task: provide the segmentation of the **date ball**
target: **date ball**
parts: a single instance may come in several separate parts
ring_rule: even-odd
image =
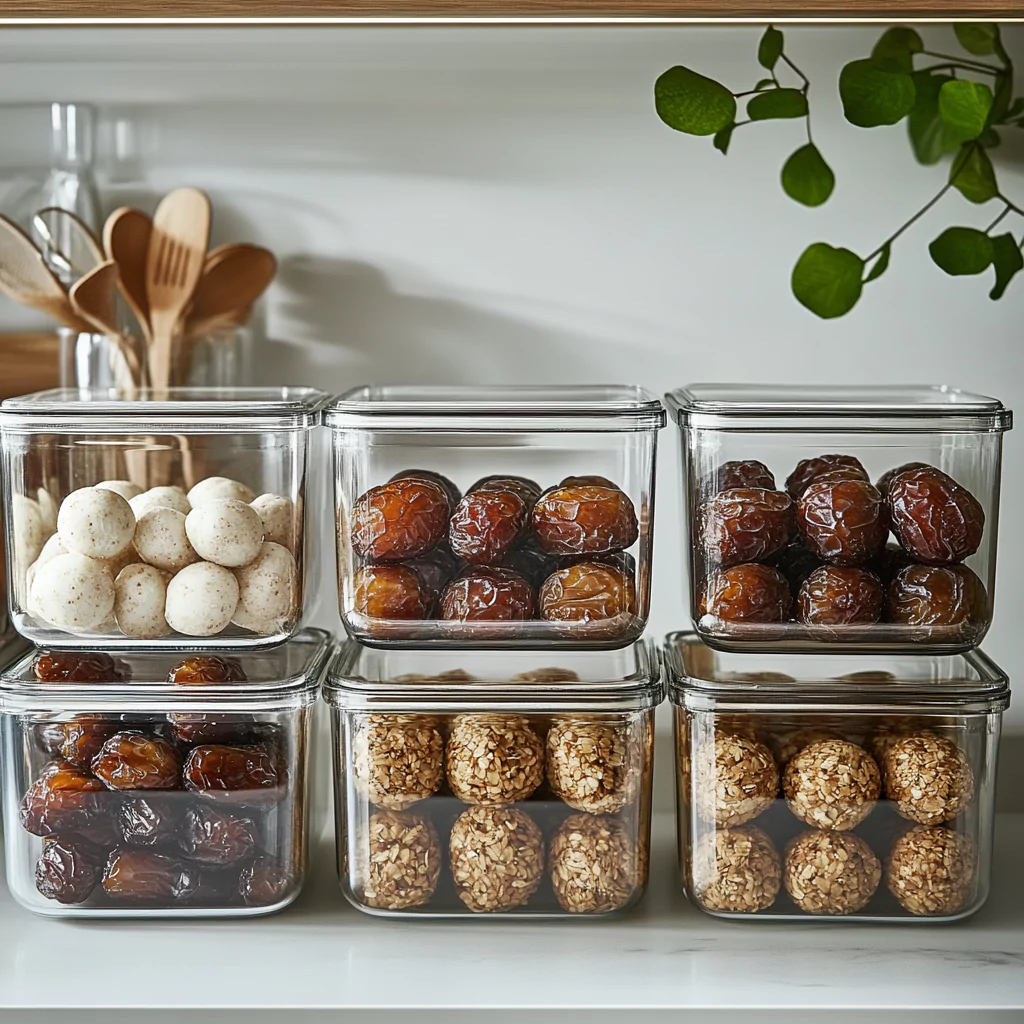
[[[849,478],[856,478],[869,482],[870,478],[860,461],[854,456],[839,454],[827,454],[814,458],[801,460],[786,480],[786,489],[794,501],[798,500],[810,485],[823,475],[840,471],[850,474]]]
[[[817,742],[803,748],[788,762],[783,779],[783,790],[789,809],[799,820],[823,830],[846,831],[855,827],[871,812],[880,795],[881,777],[876,761],[862,748],[844,740],[832,739]]]
[[[544,744],[524,717],[481,714],[464,714],[454,718],[446,746],[445,761],[448,781],[454,795],[465,803],[487,805],[510,804],[530,797],[543,780],[545,767]]]
[[[439,484],[425,478],[403,478],[370,489],[356,501],[351,514],[352,545],[357,555],[369,561],[401,561],[426,552],[439,542],[447,531],[450,508],[448,496]]]
[[[796,905],[807,913],[822,915],[848,915],[862,910],[872,898],[881,880],[882,868],[878,859],[864,840],[849,832],[809,831],[793,839],[786,848],[783,878],[786,890]]]
[[[434,794],[443,782],[444,740],[433,716],[385,714],[369,714],[358,721],[353,739],[352,764],[356,787],[369,801],[379,807],[394,810],[402,810]]]
[[[567,805],[577,810],[598,814],[618,812],[633,798],[639,778],[638,761],[628,723],[607,721],[597,717],[555,718],[547,734],[547,777],[553,793]]]
[[[461,574],[447,585],[441,599],[441,617],[445,620],[461,622],[500,621],[523,621],[532,618],[536,605],[535,591],[524,578],[511,570],[492,567],[477,567]]]
[[[570,913],[606,913],[620,909],[628,903],[638,884],[638,861],[636,847],[625,825],[619,819],[582,813],[569,816],[552,837],[549,857],[552,885],[561,908]]]
[[[628,548],[638,539],[639,527],[633,503],[625,493],[617,488],[586,485],[558,488],[542,495],[535,505],[532,516],[533,530],[542,549],[556,555],[604,554]]]
[[[864,565],[883,551],[888,534],[888,524],[885,504],[876,488],[866,480],[853,479],[828,482],[811,483],[797,503],[797,524],[811,552],[836,565]]]
[[[354,612],[368,618],[384,620],[421,620],[427,618],[433,604],[433,597],[421,577],[411,569],[403,565],[387,564],[362,566],[354,574]]]
[[[730,913],[752,913],[771,908],[781,887],[781,857],[768,835],[757,825],[742,825],[715,831],[713,841],[713,861],[711,857],[711,837],[702,845],[708,856],[695,853],[694,868],[695,895],[699,903],[708,910]]]
[[[372,814],[369,820],[365,861],[355,867],[360,891],[356,893],[368,906],[393,911],[427,904],[434,895],[440,874],[441,858],[440,842],[435,828],[426,816],[415,812],[398,812],[383,810]]]
[[[455,507],[449,525],[449,544],[454,555],[472,564],[484,565],[498,563],[520,538],[526,526],[529,506],[520,495],[511,490],[470,491]]]
[[[892,528],[902,548],[914,559],[923,563],[938,565],[960,562],[978,550],[983,536],[985,519],[984,510],[973,494],[946,474],[934,468],[908,470],[896,476],[890,484],[887,501]]]
[[[826,565],[813,570],[802,584],[796,598],[796,612],[799,622],[814,626],[835,626],[872,624],[879,621],[885,601],[885,592],[877,577],[863,568]]]
[[[703,492],[712,495],[734,488],[759,488],[769,490],[776,490],[775,477],[767,466],[756,460],[745,460],[725,462],[706,479],[702,488]]]
[[[615,619],[634,613],[637,604],[634,580],[618,568],[598,562],[580,562],[554,571],[542,584],[538,597],[539,616],[547,621],[581,623],[589,623]]]
[[[710,809],[717,825],[723,827],[738,825],[753,819],[769,808],[779,792],[779,770],[768,747],[759,741],[738,735],[722,734],[715,737],[715,760],[713,780],[714,805]],[[697,778],[698,787],[706,792],[713,779]]]
[[[964,752],[950,739],[940,736],[917,735],[898,740],[889,747],[884,760],[885,793],[903,817],[925,825],[938,824],[953,819],[971,803],[975,789],[974,773]]]
[[[889,584],[886,595],[887,618],[890,622],[914,627],[958,626],[971,621],[984,621],[988,614],[988,599],[984,584],[971,570],[964,566],[938,566],[911,564],[900,570]]]
[[[766,560],[781,552],[789,543],[793,516],[793,503],[788,495],[780,491],[752,488],[733,488],[719,493],[700,508],[698,514],[701,525],[701,541],[707,562],[724,567]]]
[[[544,840],[539,827],[526,813],[516,808],[475,806],[468,809],[455,821],[450,834],[450,866],[458,897],[474,913],[502,912],[525,904],[541,884],[544,865]]]
[[[709,578],[700,612],[725,621],[755,623],[783,623],[789,616],[792,605],[792,595],[785,577],[777,569],[757,563],[747,563],[715,573]]]
[[[917,825],[906,832],[895,844],[887,864],[886,879],[889,890],[905,910],[914,915],[924,916],[953,914],[963,909],[974,887],[978,853],[968,837],[945,827]]]

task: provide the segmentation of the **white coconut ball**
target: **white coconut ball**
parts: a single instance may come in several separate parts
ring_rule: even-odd
[[[150,565],[173,573],[199,560],[199,556],[189,542],[185,528],[186,517],[179,511],[165,507],[157,507],[145,512],[138,521],[134,539],[134,546],[139,558]]]
[[[137,520],[151,508],[166,507],[174,509],[185,515],[191,510],[191,506],[182,488],[175,486],[156,486],[128,500]]]
[[[51,536],[57,531],[58,504],[46,488],[40,487],[37,491],[37,503],[39,507],[41,520],[46,536]]]
[[[298,590],[298,575],[295,560],[288,548],[273,542],[265,542],[254,562],[234,572],[239,584],[239,601],[233,617],[235,624],[264,636],[281,631],[297,612],[299,599]]]
[[[31,606],[41,617],[58,628],[72,632],[88,631],[102,624],[110,617],[114,603],[114,585],[110,574],[100,562],[77,553],[72,552],[55,556],[35,570],[31,591]]]
[[[264,540],[284,546],[294,553],[295,549],[295,507],[290,497],[268,493],[259,496],[250,503],[260,516],[264,526]]]
[[[108,559],[118,557],[130,547],[135,529],[135,516],[128,502],[113,491],[88,486],[72,492],[62,502],[58,516],[58,532],[63,543],[69,551],[93,558]]]
[[[255,496],[253,491],[244,484],[226,477],[214,476],[200,481],[192,487],[188,494],[188,499],[193,507],[205,502],[215,499],[231,499],[251,503]]]
[[[263,523],[257,511],[241,500],[217,498],[205,501],[190,512],[185,521],[186,534],[193,547],[203,559],[225,567],[235,568],[247,565],[258,556],[263,540]]]
[[[12,513],[14,532],[14,551],[18,567],[22,573],[37,559],[47,538],[42,516],[38,503],[32,499],[20,494],[14,494],[12,498]]]
[[[222,631],[230,622],[238,602],[239,585],[233,574],[227,569],[209,562],[198,562],[186,567],[176,574],[166,587],[165,619],[172,629],[189,636],[212,636]]]
[[[37,569],[50,560],[59,555],[69,553],[61,540],[59,534],[55,533],[46,541],[33,566]]]
[[[142,487],[129,480],[105,480],[94,485],[98,488],[109,490],[119,494],[129,502],[134,498],[145,492]]]
[[[167,583],[170,577],[159,569],[147,564],[135,563],[123,569],[118,575],[114,583],[115,592],[114,611],[117,627],[127,636],[140,639],[151,639],[164,636],[171,632],[164,613],[166,600]]]

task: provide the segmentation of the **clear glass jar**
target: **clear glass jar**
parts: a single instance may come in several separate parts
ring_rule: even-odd
[[[665,396],[681,432],[682,480],[689,540],[687,565],[692,619],[699,636],[715,649],[741,651],[826,651],[838,644],[863,652],[899,654],[908,644],[918,653],[954,654],[979,645],[992,621],[1003,433],[1012,427],[1012,414],[997,400],[946,387],[909,386],[875,387],[697,384]]]
[[[336,656],[325,691],[333,722],[338,871],[343,894],[359,910],[383,916],[438,917],[480,916],[555,917],[610,915],[637,902],[646,888],[649,865],[654,709],[664,697],[656,655],[643,641],[613,653],[505,653],[372,650],[350,641]]]
[[[232,648],[270,646],[294,635],[316,590],[312,519],[319,502],[309,488],[310,445],[325,396],[309,388],[172,389],[164,399],[149,392],[54,390],[5,401],[0,409],[3,445],[9,604],[14,627],[39,646],[57,648]]]
[[[996,766],[1002,712],[1009,704],[1008,678],[979,650],[956,656],[885,658],[806,655],[749,656],[713,651],[690,632],[669,635],[663,657],[675,716],[679,869],[683,888],[694,905],[715,916],[765,919],[916,922],[957,920],[974,913],[985,903],[990,885]]]
[[[307,774],[310,714],[333,646],[326,632],[309,629],[273,651],[237,655],[135,654],[116,660],[97,652],[29,653],[0,673],[0,726],[3,736],[4,829],[8,888],[21,905],[44,916],[105,917],[252,916],[278,911],[294,900],[302,887],[307,864]]]
[[[649,613],[656,446],[666,415],[655,395],[629,386],[467,387],[366,387],[341,396],[328,410],[325,421],[333,430],[340,614],[350,634],[370,646],[526,647],[578,645],[606,649],[625,646],[641,636]]]

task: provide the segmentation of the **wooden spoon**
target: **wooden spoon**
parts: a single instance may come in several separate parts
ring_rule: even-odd
[[[147,342],[151,340],[151,331],[149,319],[149,308],[146,290],[146,275],[147,257],[152,228],[150,218],[140,210],[124,207],[113,212],[106,221],[103,234],[104,247],[107,259],[116,262],[118,269],[120,291],[132,311]]]
[[[124,336],[118,326],[117,307],[118,265],[108,260],[79,280],[70,290],[69,297],[76,313],[114,341],[120,351],[134,384],[138,386],[142,384],[140,360],[130,339]]]
[[[208,261],[193,297],[185,329],[186,338],[195,339],[220,327],[238,324],[238,316],[244,316],[274,278],[277,268],[276,259],[269,250],[250,244],[238,243],[220,252],[215,262]]]
[[[44,258],[68,267],[73,277],[78,278],[91,271],[104,261],[103,248],[90,228],[73,212],[57,207],[47,207],[38,211],[33,218],[33,229],[45,245]]]

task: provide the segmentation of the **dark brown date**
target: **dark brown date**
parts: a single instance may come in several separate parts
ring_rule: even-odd
[[[893,530],[903,549],[915,560],[927,564],[942,565],[961,561],[978,550],[983,536],[985,520],[984,510],[973,494],[950,477],[934,468],[908,470],[896,476],[889,485],[888,508]]]
[[[474,565],[497,564],[519,539],[526,527],[529,509],[522,497],[510,490],[479,490],[468,493],[455,508],[449,524],[449,544],[454,555]]]
[[[701,526],[701,541],[708,564],[724,567],[750,562],[768,560],[782,551],[789,542],[793,520],[793,503],[788,495],[780,491],[751,488],[733,488],[719,493],[700,508],[698,515]]]
[[[238,743],[244,741],[250,733],[253,721],[250,715],[226,712],[222,714],[172,712],[166,715],[172,737],[180,744],[188,746],[201,743]]]
[[[168,682],[185,685],[222,684],[248,681],[246,675],[240,663],[235,659],[209,655],[188,657],[177,664],[168,674]]]
[[[466,563],[455,557],[447,543],[441,542],[430,551],[404,562],[405,567],[414,571],[421,579],[432,601],[438,598],[448,583],[465,567]]]
[[[228,865],[253,855],[260,841],[259,829],[252,818],[231,814],[217,807],[200,805],[189,809],[185,816],[185,825],[182,836],[182,849],[188,858],[214,865]]]
[[[558,488],[576,487],[583,486],[598,486],[622,490],[614,482],[603,476],[593,474],[591,475],[569,476],[565,478],[559,483]]]
[[[827,565],[814,570],[803,583],[797,596],[796,607],[798,620],[806,625],[833,626],[876,623],[880,619],[885,597],[881,582],[871,573],[860,568]]]
[[[619,489],[595,486],[561,488],[548,492],[539,499],[533,511],[532,525],[540,546],[546,552],[557,555],[604,554],[630,547],[638,538],[638,523],[634,507],[628,496]]]
[[[131,677],[128,668],[123,662],[116,662],[110,655],[103,653],[63,653],[41,652],[35,657],[33,668],[36,678],[42,682],[119,682],[126,681]]]
[[[256,859],[242,869],[239,881],[239,892],[244,902],[250,906],[271,906],[283,900],[292,884],[292,879],[278,860],[268,856],[263,856]]]
[[[20,821],[25,830],[39,837],[64,832],[78,832],[108,823],[113,809],[109,795],[102,783],[82,770],[64,762],[52,762],[45,766],[39,777],[27,790],[20,805]]]
[[[531,479],[519,476],[497,475],[492,475],[483,478],[475,483],[468,489],[467,494],[476,491],[512,491],[520,496],[529,508],[532,508],[541,493],[541,487]]]
[[[263,749],[210,744],[196,747],[187,755],[183,770],[185,786],[200,796],[213,801],[226,801],[240,806],[263,807],[271,806],[284,796],[284,779],[275,755]]]
[[[88,770],[92,761],[107,740],[119,730],[120,722],[108,715],[83,715],[61,723],[62,738],[58,752],[62,758],[77,767]]]
[[[158,853],[136,849],[120,849],[113,852],[108,858],[102,880],[103,890],[110,899],[121,902],[174,905],[189,900],[198,885],[198,872],[176,858]]]
[[[797,593],[804,581],[812,572],[823,564],[823,560],[809,549],[804,541],[803,537],[797,535],[778,556],[773,563],[778,570],[785,576],[793,593]]]
[[[448,498],[450,507],[454,508],[463,495],[452,480],[442,474],[430,470],[418,469],[411,469],[395,474],[388,482],[404,479],[427,480],[440,486]]]
[[[118,822],[123,842],[134,847],[155,847],[175,844],[179,838],[181,826],[181,816],[178,806],[169,799],[147,797],[127,797],[119,807]]]
[[[863,480],[844,480],[833,483],[813,483],[804,492],[797,505],[797,524],[811,551],[827,561],[837,565],[862,565],[869,562],[883,550],[888,534],[887,514],[880,494],[872,484]]]
[[[921,462],[910,462],[891,469],[882,474],[876,483],[876,487],[882,495],[884,499],[888,499],[889,490],[892,482],[896,477],[904,472],[915,469],[931,469],[932,467],[925,463]]]
[[[634,613],[636,609],[636,597],[633,579],[617,568],[600,562],[580,562],[556,571],[545,581],[540,590],[538,601],[540,615],[544,620],[584,623],[613,619]]]
[[[89,844],[78,839],[54,836],[45,841],[35,869],[35,885],[42,896],[65,905],[81,904],[90,897],[100,880],[103,870],[103,854]]]
[[[769,490],[776,490],[775,476],[762,462],[754,460],[724,462],[705,480],[701,487],[702,493],[710,496],[735,488],[755,488]]]
[[[535,610],[535,591],[520,574],[507,569],[480,566],[466,571],[448,585],[441,598],[441,615],[444,620],[463,622],[484,621],[522,621],[532,618]]]
[[[531,536],[525,542],[506,554],[501,563],[501,567],[512,570],[527,580],[534,589],[539,588],[546,578],[559,567],[558,560],[540,549]]]
[[[116,733],[105,742],[91,764],[93,774],[109,788],[115,790],[162,789],[179,789],[181,781],[181,758],[173,744],[161,738],[133,732]]]
[[[853,470],[858,478],[868,482],[870,478],[860,461],[854,456],[839,454],[828,454],[800,461],[786,480],[786,490],[796,502],[810,485],[821,475],[840,469]]]
[[[882,583],[887,585],[901,569],[912,563],[899,544],[888,543],[876,557],[866,564],[866,568],[879,578]]]
[[[418,573],[403,565],[381,564],[364,566],[357,570],[354,577],[354,611],[368,618],[383,620],[422,620],[429,616],[435,598]]]
[[[450,507],[448,497],[443,488],[430,480],[403,478],[371,489],[359,498],[352,509],[352,542],[355,553],[369,562],[392,562],[412,558],[429,550],[443,538],[447,529]]]
[[[887,593],[887,614],[890,622],[916,626],[954,626],[970,621],[984,621],[988,614],[988,600],[984,585],[972,571],[963,566],[933,566],[914,564],[903,568],[890,583]]]
[[[792,605],[792,595],[785,577],[777,569],[757,563],[748,563],[717,572],[709,578],[701,606],[701,614],[708,614],[723,620],[753,623],[777,623],[785,621],[789,616]]]

